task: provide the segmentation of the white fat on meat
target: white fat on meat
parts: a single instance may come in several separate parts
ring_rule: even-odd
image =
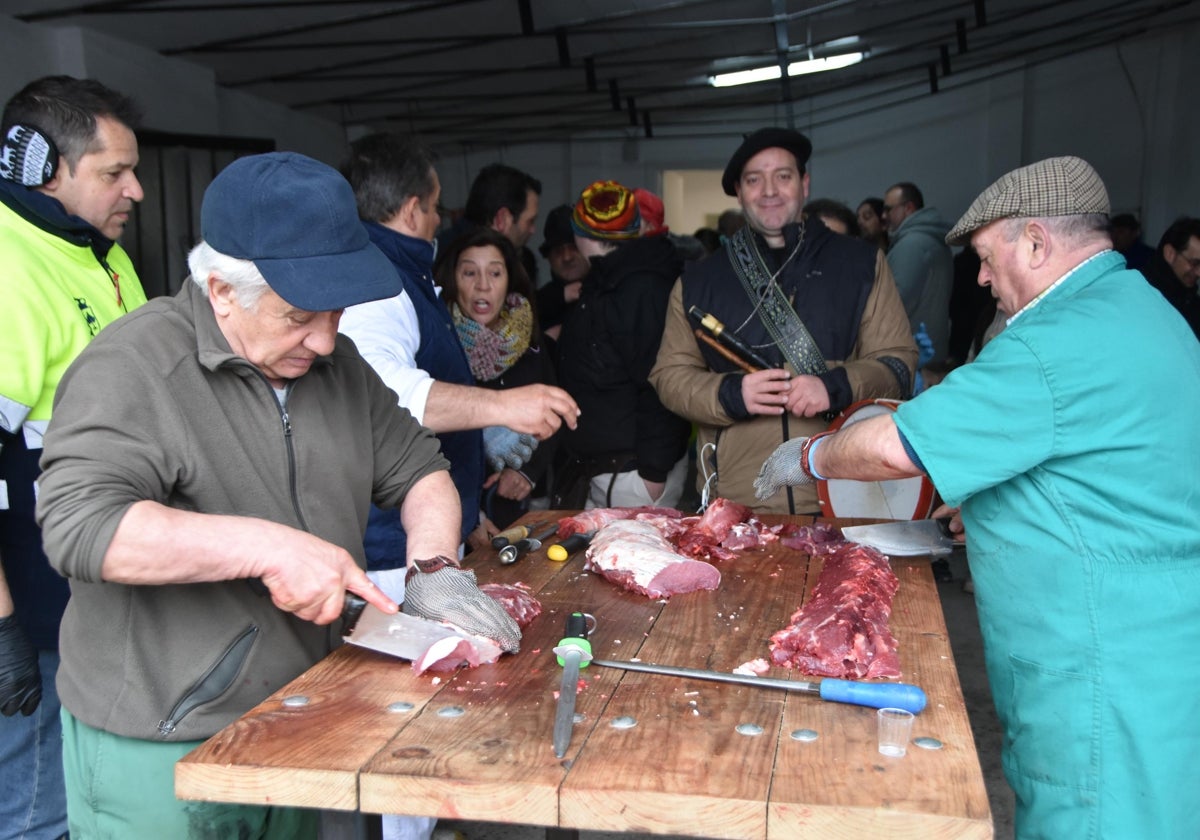
[[[681,556],[652,524],[635,520],[617,520],[601,528],[593,539],[587,552],[586,568],[625,588],[653,598],[660,598],[693,591],[717,589],[720,582],[720,572],[711,564]]]

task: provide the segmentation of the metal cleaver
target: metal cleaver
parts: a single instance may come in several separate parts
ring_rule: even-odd
[[[442,624],[401,612],[391,615],[386,614],[368,603],[352,628],[343,637],[346,642],[412,661],[419,658],[436,642],[452,637],[462,639],[462,635]]]
[[[955,546],[961,544],[954,541],[949,532],[948,519],[927,519],[911,521],[900,521],[878,524],[842,527],[842,533],[845,539],[872,547],[890,556],[943,555],[951,553]]]

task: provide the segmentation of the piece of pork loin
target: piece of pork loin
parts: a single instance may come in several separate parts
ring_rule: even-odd
[[[654,598],[664,598],[692,591],[717,589],[721,578],[717,568],[705,562],[688,558],[678,554],[653,525],[635,520],[617,520],[601,528],[587,550],[585,567],[624,588]]]

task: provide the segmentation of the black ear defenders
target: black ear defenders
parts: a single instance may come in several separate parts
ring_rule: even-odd
[[[5,132],[0,151],[0,178],[13,181],[27,187],[36,187],[51,181],[58,169],[59,153],[53,141],[36,126],[25,124],[14,124]]]

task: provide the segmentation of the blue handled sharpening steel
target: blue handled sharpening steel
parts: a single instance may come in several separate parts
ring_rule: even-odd
[[[829,678],[817,682],[768,678],[645,663],[593,659],[591,665],[649,673],[819,694],[822,699],[877,708],[900,708],[916,714],[925,708],[927,700],[923,689],[913,685],[900,683],[868,683]]]

